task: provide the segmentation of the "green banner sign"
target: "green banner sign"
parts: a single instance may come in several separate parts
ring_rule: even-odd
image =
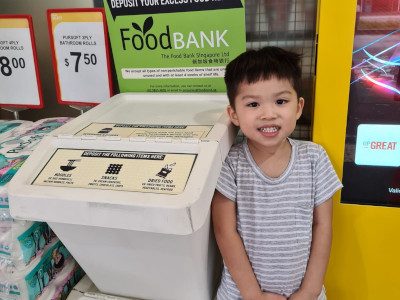
[[[226,64],[246,49],[245,36],[244,0],[222,0],[218,1],[206,0],[105,0],[104,2],[112,49],[120,92],[167,92],[171,93],[182,92],[225,92],[225,87],[223,79]]]

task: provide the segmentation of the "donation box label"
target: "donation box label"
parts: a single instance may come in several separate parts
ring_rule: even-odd
[[[112,136],[126,138],[130,137],[151,138],[169,138],[173,139],[192,138],[198,139],[205,138],[212,128],[212,126],[194,125],[157,125],[135,124],[125,124],[103,123],[93,123],[88,126],[74,135],[79,136]]]
[[[34,185],[54,186],[126,191],[158,193],[165,194],[179,194],[183,192],[197,156],[196,154],[118,151],[61,149],[57,149],[55,153],[32,183]]]

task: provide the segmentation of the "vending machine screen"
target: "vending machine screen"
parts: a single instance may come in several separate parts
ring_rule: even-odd
[[[346,203],[400,207],[400,1],[372,0],[358,0],[357,8],[349,101],[343,174],[343,187],[341,203]]]

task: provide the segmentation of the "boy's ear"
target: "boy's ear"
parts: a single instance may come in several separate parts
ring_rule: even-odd
[[[298,120],[302,114],[302,113],[304,106],[305,101],[304,98],[300,97],[298,101],[297,108],[296,119]]]
[[[234,108],[231,107],[231,105],[228,105],[227,108],[227,112],[229,116],[231,121],[234,125],[239,126],[239,121],[237,117],[237,115],[234,109]]]

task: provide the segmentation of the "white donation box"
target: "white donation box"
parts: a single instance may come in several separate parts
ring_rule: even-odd
[[[227,99],[223,94],[138,94],[128,93],[117,95],[63,126],[44,139],[15,176],[9,186],[11,214],[16,218],[43,221],[48,223],[101,292],[110,294],[148,299],[193,300],[211,299],[214,292],[218,266],[216,246],[210,225],[210,204],[222,163],[237,134],[226,113]]]

